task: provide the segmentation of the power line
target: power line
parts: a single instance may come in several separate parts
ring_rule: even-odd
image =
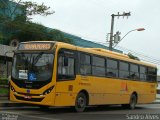
[[[126,48],[121,46],[116,46],[119,48],[123,50],[131,52],[140,56],[148,58],[156,61],[160,62],[160,59],[155,58],[152,56],[148,56],[143,54],[143,53],[132,51],[134,50],[130,50]]]
[[[128,54],[129,53],[130,53],[140,58],[140,60],[155,64],[160,66],[160,59],[154,58],[156,57],[146,55],[142,53],[131,50],[121,46],[119,46],[115,47],[119,50],[123,51],[123,52]],[[99,43],[97,44],[101,44],[105,45],[107,43]]]
[[[140,57],[140,61],[141,60],[155,64],[160,65],[160,60],[156,58],[149,56],[145,55],[141,53],[136,52],[132,50],[130,50],[126,48],[119,46],[117,46],[119,50],[120,49],[124,51],[130,52],[132,54],[137,55],[135,56]]]

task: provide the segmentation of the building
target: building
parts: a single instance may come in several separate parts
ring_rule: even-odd
[[[5,45],[1,45],[0,43],[0,78],[5,78],[9,76],[11,72],[12,60],[13,54],[13,50],[16,50],[14,49],[16,48]]]

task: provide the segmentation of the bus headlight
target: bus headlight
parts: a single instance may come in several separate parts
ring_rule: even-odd
[[[55,86],[53,86],[49,88],[43,92],[43,95],[49,94],[52,90],[54,87]]]

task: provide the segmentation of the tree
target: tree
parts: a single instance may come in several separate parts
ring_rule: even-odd
[[[56,41],[69,43],[73,43],[73,40],[70,38],[65,37],[64,33],[59,30],[53,29],[55,30],[51,30],[48,35],[48,39]]]
[[[52,11],[49,9],[51,8],[45,5],[44,4],[44,3],[39,4],[35,2],[30,1],[14,0],[10,0],[14,5],[10,5],[9,2],[9,0],[1,0],[0,2],[1,2],[0,8],[5,8],[8,12],[8,17],[12,19],[13,19],[14,16],[21,15],[22,17],[22,15],[26,17],[26,20],[30,20],[31,18],[31,16],[36,15],[41,15],[45,16],[53,14],[54,13],[53,9]]]
[[[21,2],[21,3],[23,6],[25,10],[25,13],[28,18],[29,21],[31,19],[30,16],[35,15],[40,15],[45,16],[50,15],[54,13],[54,11],[49,11],[50,7],[49,7],[45,5],[43,4],[45,3],[41,3],[39,6],[36,2],[29,1],[25,1],[27,2]]]
[[[3,40],[4,38],[3,33],[0,32],[0,44],[3,44]]]
[[[21,41],[28,41],[43,40],[60,41],[62,42],[73,43],[73,40],[65,37],[64,33],[59,30],[49,30],[49,28],[47,28],[40,24],[31,22],[30,20],[33,18],[30,18],[34,15],[41,15],[45,16],[50,15],[54,13],[54,11],[50,11],[50,7],[49,7],[43,4],[45,3],[39,4],[35,3],[37,2],[27,1],[25,2],[21,0],[12,0],[12,2],[16,2],[17,4],[16,3],[13,9],[12,7],[14,6],[8,6],[10,5],[4,2],[3,7],[7,8],[9,12],[9,14],[8,16],[4,15],[0,16],[0,23],[4,25],[5,25],[5,32],[8,40],[13,40],[15,39]],[[21,10],[21,12],[18,11]],[[8,43],[9,45],[9,42]]]
[[[19,30],[12,34],[13,35],[9,38],[12,39],[17,39],[22,42],[23,41],[30,41],[41,40],[45,40],[46,38],[47,33],[46,28],[42,25],[30,22],[29,22],[25,24],[22,25],[24,26],[17,26],[18,29]]]
[[[38,4],[35,2],[29,1],[25,2],[21,0],[1,0],[0,3],[0,10],[3,9],[8,12],[2,13],[4,12],[0,13],[0,27],[2,28],[1,30],[5,37],[6,35],[7,37],[8,38],[6,39],[11,40],[11,38],[15,38],[16,36],[21,39],[26,37],[27,36],[32,39],[35,40],[36,38],[34,37],[38,36],[37,40],[38,39],[42,39],[44,35],[44,27],[41,25],[37,24],[37,25],[31,22],[31,16],[36,15],[46,15],[44,16],[50,15],[54,13],[54,11],[50,11],[50,7],[47,6],[42,3],[43,4]],[[9,2],[12,2],[12,4],[9,4]],[[27,35],[23,37],[22,37],[23,35]],[[4,43],[10,43],[8,42],[10,41],[6,42]],[[32,27],[32,31],[31,29]],[[41,34],[38,34],[39,33]]]
[[[18,30],[13,32],[9,39],[17,39],[22,42],[23,41],[34,41],[38,40],[38,41],[42,40],[53,41],[57,41],[69,43],[73,43],[73,40],[65,37],[64,33],[59,30],[54,30],[56,29],[51,30],[48,28],[47,28],[40,24],[31,22],[27,22],[26,24],[22,24],[18,23],[16,27]]]

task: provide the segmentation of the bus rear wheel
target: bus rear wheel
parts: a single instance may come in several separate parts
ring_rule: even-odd
[[[82,92],[80,92],[77,96],[75,103],[75,111],[78,112],[83,112],[85,109],[87,105],[87,99],[86,95]]]
[[[135,109],[137,102],[137,96],[134,94],[132,94],[130,98],[130,100],[129,104],[122,104],[123,109],[124,108],[131,109],[131,110]]]
[[[131,109],[135,109],[137,102],[137,96],[134,94],[132,94],[130,100],[129,108]]]

